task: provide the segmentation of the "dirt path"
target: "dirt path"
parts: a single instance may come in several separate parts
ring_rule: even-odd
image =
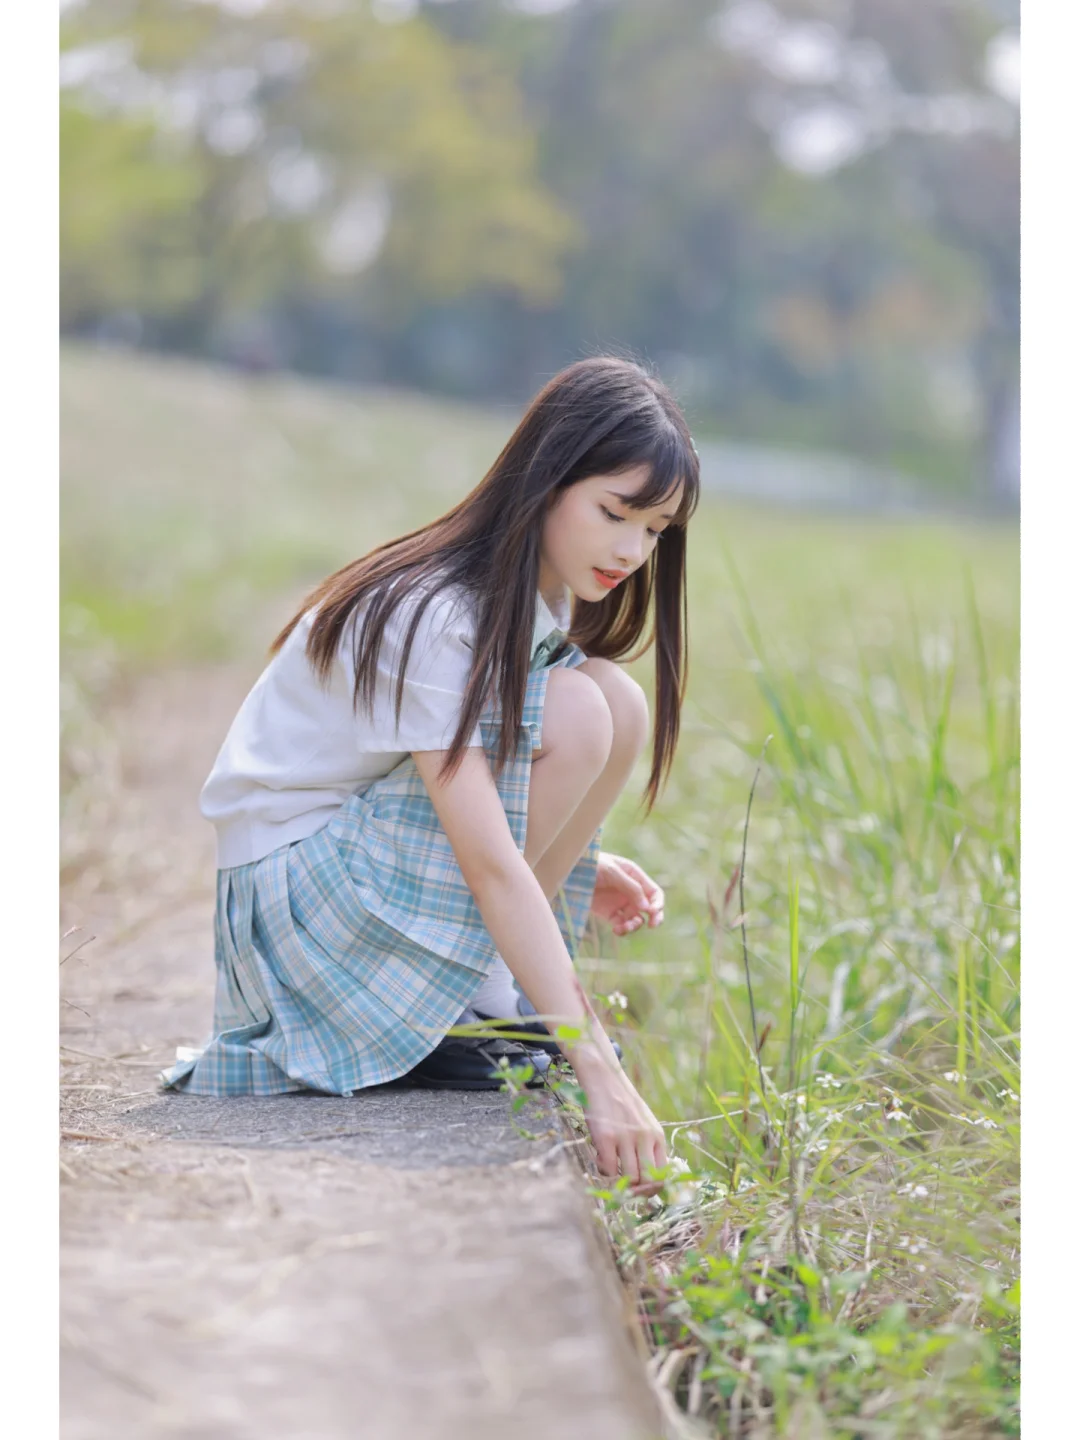
[[[106,858],[68,886],[64,899],[65,950],[86,942],[63,966],[62,1087],[63,1440],[346,1440],[482,1440],[486,1437],[640,1440],[662,1434],[613,1271],[552,1114],[537,1104],[520,1136],[503,1096],[373,1089],[348,1100],[309,1096],[224,1101],[159,1093],[154,1078],[178,1046],[203,1038],[212,1006],[213,837],[196,810],[197,791],[250,676],[225,669],[163,675],[140,685],[116,718],[126,773],[108,808]]]

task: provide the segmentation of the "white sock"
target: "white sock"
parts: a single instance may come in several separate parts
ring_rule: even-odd
[[[492,968],[472,1003],[472,1008],[495,1018],[510,1018],[519,1015],[518,1002],[519,996],[514,984],[513,977],[501,956],[497,956]]]

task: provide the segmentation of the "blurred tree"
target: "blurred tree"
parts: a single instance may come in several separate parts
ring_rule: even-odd
[[[247,12],[186,0],[89,0],[67,17],[65,43],[83,58],[81,81],[68,89],[67,109],[93,107],[147,136],[152,124],[184,145],[190,212],[174,246],[187,244],[198,293],[178,308],[176,294],[164,289],[150,306],[166,313],[171,336],[186,347],[205,347],[224,314],[301,294],[335,297],[381,326],[402,325],[416,307],[483,285],[516,293],[529,303],[552,300],[560,288],[559,258],[575,238],[572,222],[534,180],[532,144],[512,85],[479,49],[451,45],[425,23],[382,24],[367,7],[280,4]],[[140,173],[98,163],[94,180],[117,208],[154,215],[139,197]],[[64,166],[73,186],[81,183],[82,159]]]
[[[1019,373],[1020,204],[1018,94],[1003,94],[995,85],[991,63],[994,41],[1019,23],[1019,6],[1010,0],[940,0],[913,6],[902,0],[855,0],[850,34],[879,48],[902,91],[892,110],[888,153],[883,157],[901,208],[906,197],[912,197],[923,226],[969,263],[978,288],[968,334],[968,351],[980,401],[979,470],[986,488],[1006,495],[1011,488],[1009,448]]]
[[[524,394],[574,352],[612,342],[652,354],[681,379],[694,407],[742,433],[802,435],[882,458],[939,438],[952,426],[937,411],[940,371],[955,373],[985,347],[1007,372],[1017,347],[1001,309],[1017,291],[1015,110],[986,87],[986,49],[1010,14],[989,0],[810,0],[668,0],[580,0],[561,8],[496,0],[428,1],[423,10],[451,39],[487,42],[518,76],[540,138],[542,178],[581,224],[586,242],[568,259],[565,297],[555,311],[537,314],[512,305],[501,326],[508,352],[504,371]],[[983,393],[984,424],[1000,411],[1000,393]],[[475,297],[458,308],[480,322],[483,308]],[[968,171],[967,187],[949,180],[949,166]]]
[[[81,253],[79,316],[116,298],[111,251],[174,256],[170,285],[149,279],[138,292],[159,314],[158,336],[192,350],[210,349],[224,317],[248,312],[275,319],[292,362],[309,369],[478,394],[526,395],[569,359],[604,346],[650,355],[678,385],[697,420],[746,436],[840,446],[872,457],[946,466],[978,437],[980,476],[992,474],[1015,410],[1018,312],[1017,97],[1008,89],[1016,4],[1000,0],[604,0],[307,0],[245,6],[208,0],[85,0],[69,20],[83,66],[65,101],[113,138],[95,169],[115,237]],[[138,165],[158,165],[173,165],[160,195]],[[167,212],[180,173],[195,190]]]
[[[187,214],[198,193],[198,175],[189,161],[163,140],[155,126],[145,120],[90,112],[65,101],[60,110],[60,287],[62,324],[74,326],[105,311],[182,306],[198,292],[199,275],[183,233]]]

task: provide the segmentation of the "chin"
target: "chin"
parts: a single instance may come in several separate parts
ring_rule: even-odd
[[[591,579],[583,585],[569,587],[576,598],[593,603],[603,599],[612,592]]]

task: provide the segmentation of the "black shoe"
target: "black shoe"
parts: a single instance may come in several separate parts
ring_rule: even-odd
[[[468,1036],[447,1036],[418,1065],[401,1077],[403,1083],[435,1089],[476,1090],[499,1090],[504,1082],[498,1064],[503,1058],[511,1066],[532,1065],[535,1073],[527,1083],[527,1088],[536,1088],[544,1083],[544,1075],[552,1063],[546,1053],[509,1040]],[[477,1020],[489,1018],[474,1012]]]
[[[477,1010],[475,1012],[479,1019],[489,1021],[502,1018],[502,1027],[514,1035],[524,1031],[530,1036],[528,1040],[513,1043],[519,1043],[531,1050],[535,1048],[556,1059],[562,1057],[562,1051],[558,1042],[542,1022],[529,1020],[526,1014],[509,1018],[491,1016]],[[617,1057],[621,1063],[623,1053],[618,1041],[610,1040]],[[531,1007],[528,1013],[535,1014]]]

